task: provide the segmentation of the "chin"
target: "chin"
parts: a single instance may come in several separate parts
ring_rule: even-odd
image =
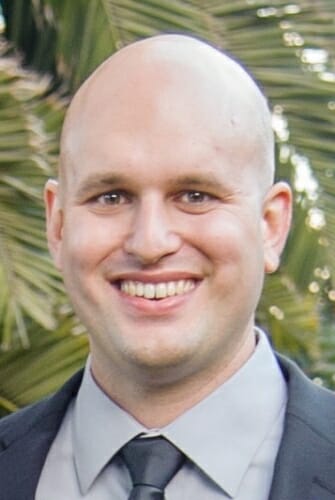
[[[152,347],[144,349],[128,351],[127,354],[128,362],[140,373],[147,374],[155,376],[159,376],[159,381],[165,380],[166,376],[170,379],[178,379],[178,374],[187,367],[192,356],[189,352],[169,348],[165,348],[160,345],[153,349]]]

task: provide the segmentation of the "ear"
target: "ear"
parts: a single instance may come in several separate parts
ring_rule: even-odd
[[[59,185],[57,181],[50,178],[45,185],[44,194],[44,198],[46,213],[46,222],[48,246],[56,267],[61,271],[61,250],[62,244],[63,222],[63,213],[59,198]]]
[[[264,201],[263,210],[263,232],[265,273],[271,273],[277,270],[280,262],[280,256],[285,245],[291,222],[292,210],[292,193],[290,187],[285,182],[278,182],[271,187]]]

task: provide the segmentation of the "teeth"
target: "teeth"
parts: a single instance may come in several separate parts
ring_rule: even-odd
[[[177,285],[176,290],[178,295],[182,293],[183,293],[185,285],[185,281],[183,280],[181,280],[177,282]]]
[[[144,294],[144,284],[140,282],[137,282],[136,285],[136,296],[143,296]]]
[[[155,285],[148,283],[147,282],[144,286],[144,297],[150,299],[151,299],[155,297]]]
[[[136,294],[136,286],[134,282],[129,282],[129,283],[128,287],[129,291],[128,293],[132,296],[135,296]]]
[[[175,295],[175,291],[176,287],[175,286],[175,282],[168,282],[167,285],[167,294],[168,296],[172,296]]]
[[[147,299],[161,299],[172,296],[179,295],[186,293],[193,289],[195,286],[194,280],[182,280],[165,282],[155,283],[146,283],[128,280],[122,281],[120,287],[123,293],[133,296],[143,297]]]
[[[165,298],[167,295],[167,288],[165,283],[161,283],[157,284],[155,292],[155,298]]]

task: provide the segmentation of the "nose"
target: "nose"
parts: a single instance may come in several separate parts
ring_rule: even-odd
[[[180,236],[174,227],[174,223],[168,209],[163,201],[150,199],[141,202],[137,208],[133,218],[131,230],[125,240],[124,246],[124,250],[138,259],[143,264],[147,265],[156,263],[165,256],[170,255],[177,252],[182,243]]]

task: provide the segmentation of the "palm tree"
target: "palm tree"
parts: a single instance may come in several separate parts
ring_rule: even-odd
[[[267,279],[258,314],[258,321],[271,332],[275,346],[295,357],[312,374],[321,374],[330,381],[335,371],[335,348],[332,341],[335,292],[333,282],[335,259],[332,250],[335,240],[335,183],[332,164],[335,146],[335,76],[334,72],[335,50],[334,0],[300,0],[291,5],[282,0],[135,0],[78,0],[74,3],[63,0],[1,0],[7,27],[1,45],[0,76],[0,111],[1,117],[0,164],[0,319],[2,334],[2,352],[0,356],[0,407],[4,413],[37,399],[53,390],[85,360],[87,343],[81,326],[73,315],[63,291],[61,282],[50,261],[45,244],[41,193],[44,180],[55,173],[59,132],[68,97],[104,58],[129,42],[161,32],[191,33],[233,54],[249,68],[263,87],[272,104],[277,143],[278,177],[289,179],[296,192],[294,223],[281,271]]]
[[[58,137],[65,106],[64,100],[50,93],[50,79],[22,69],[6,43],[2,43],[0,65],[0,113],[1,117],[0,164],[0,321],[1,328],[0,383],[0,408],[9,411],[43,395],[48,391],[56,388],[63,379],[61,372],[69,374],[80,365],[86,352],[86,342],[84,337],[70,336],[69,332],[79,330],[66,305],[61,282],[49,258],[44,238],[44,213],[41,194],[46,177],[54,174],[57,155]]]

